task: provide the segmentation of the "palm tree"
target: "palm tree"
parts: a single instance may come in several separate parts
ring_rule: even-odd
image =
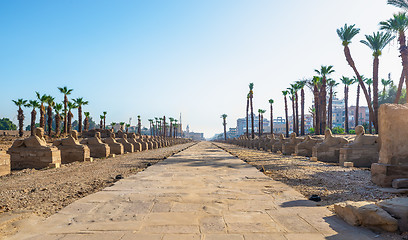
[[[141,133],[141,119],[140,115],[137,116],[138,120],[138,134],[140,137]]]
[[[224,140],[226,141],[227,140],[226,125],[227,123],[226,122],[227,114],[223,114],[222,113],[221,118],[223,118],[224,133]]]
[[[170,117],[169,116],[170,125],[170,129],[169,132],[171,138],[172,136],[172,131],[174,118]]]
[[[262,109],[258,109],[258,136],[260,137],[262,133],[261,130],[262,126],[261,128],[262,125],[261,118]]]
[[[84,124],[84,130],[87,131],[89,130],[89,121],[90,113],[88,112],[84,112],[85,117]]]
[[[249,109],[250,93],[248,93],[247,96],[246,114],[246,137],[249,138],[249,117],[248,115]]]
[[[31,132],[31,136],[34,136],[35,134],[35,126],[36,114],[37,114],[35,109],[40,107],[40,103],[36,100],[29,100],[29,104],[28,102],[27,107],[31,107],[32,108],[31,115],[31,126],[30,124]]]
[[[357,87],[356,100],[355,117],[355,125],[354,125],[355,127],[359,125],[358,121],[359,117],[359,106],[360,90],[360,86],[357,78],[355,77],[353,77],[353,84],[356,83],[357,83]],[[364,82],[365,80],[364,76],[363,76],[360,77],[362,78]]]
[[[383,88],[382,95],[385,96],[386,92],[386,86],[394,84],[392,83],[394,82],[390,79],[386,80],[387,79],[381,79],[381,84],[382,82]]]
[[[58,87],[59,91],[63,94],[64,94],[64,129],[63,133],[66,134],[67,134],[68,130],[67,124],[67,120],[68,114],[67,115],[68,103],[69,101],[67,96],[71,94],[73,90],[74,89],[69,89],[65,86],[63,87]]]
[[[321,70],[315,70],[315,72],[321,76],[322,84],[320,90],[319,96],[320,100],[320,112],[319,112],[321,120],[321,125],[320,130],[322,135],[324,130],[325,132],[326,127],[326,110],[326,100],[327,95],[326,91],[327,83],[327,76],[332,73],[334,72],[333,67],[332,65],[326,66],[322,65],[320,69]]]
[[[21,137],[23,136],[24,118],[25,118],[23,112],[22,107],[26,106],[27,100],[21,99],[17,99],[19,100],[12,100],[17,107],[18,105],[18,113],[17,118],[19,122],[19,136]]]
[[[106,129],[106,119],[107,111],[104,111],[103,114],[103,129]]]
[[[112,131],[114,131],[114,127],[116,124],[116,122],[111,122],[111,127]],[[103,116],[102,114],[102,118],[103,120]]]
[[[358,80],[359,85],[363,91],[364,95],[366,99],[369,111],[372,116],[374,112],[374,111],[371,103],[369,97],[368,92],[365,86],[361,76],[358,71],[352,58],[348,44],[349,45],[350,44],[353,37],[359,33],[360,29],[356,28],[355,29],[355,25],[350,25],[349,27],[346,23],[344,26],[339,29],[337,29],[337,33],[339,37],[342,41],[342,45],[344,46],[344,52],[346,59],[346,60],[350,66],[353,70]],[[378,129],[378,126],[374,125],[375,129]]]
[[[250,101],[251,117],[251,126],[252,130],[251,135],[253,140],[255,137],[254,128],[254,124],[253,107],[253,91],[254,85],[255,84],[251,83],[249,85],[250,92],[249,90],[250,97]]]
[[[332,129],[333,127],[333,123],[332,119],[333,117],[332,106],[334,91],[333,93],[333,88],[337,86],[338,84],[335,80],[331,79],[328,79],[329,93],[328,113],[328,125],[329,129]]]
[[[52,96],[47,96],[47,100],[46,101],[48,105],[47,110],[47,114],[48,118],[47,122],[48,128],[48,134],[51,138],[52,128],[52,123],[53,119],[52,114],[52,109],[55,104],[54,101],[55,97],[54,99]]]
[[[78,128],[78,132],[82,132],[82,106],[84,105],[88,105],[89,103],[88,101],[84,101],[84,100],[81,96],[80,98],[72,99],[74,102],[78,107],[78,121],[79,123]]]
[[[289,92],[292,95],[290,96],[289,97],[290,101],[291,99],[292,105],[292,119],[293,123],[292,124],[292,128],[293,132],[297,132],[295,131],[296,125],[296,121],[295,104],[295,96],[294,89],[292,88],[287,88]]]
[[[102,115],[100,115],[100,127],[98,128],[103,129],[103,124],[104,116]]]
[[[150,123],[149,127],[150,129],[150,133],[152,137],[153,135],[153,125],[154,127],[153,119],[148,119],[149,123]]]
[[[408,10],[408,1],[406,0],[388,0],[387,2],[388,4],[393,5],[400,8],[405,9],[403,10]]]
[[[262,108],[260,112],[261,116],[261,120],[260,123],[261,121],[260,130],[260,134],[262,137],[263,131],[263,114],[266,113],[266,110],[262,110]]]
[[[273,105],[274,101],[273,99],[269,99],[270,107],[270,120],[271,118],[270,122],[271,134],[273,137]]]
[[[366,83],[368,87],[368,91],[370,99],[371,100],[372,100],[371,87],[372,83],[373,85],[373,80],[370,78],[366,78],[365,80],[365,84]],[[372,133],[372,124],[374,120],[374,116],[371,116],[370,114],[369,119],[369,131],[371,135]],[[377,105],[378,103],[378,91],[377,93]],[[377,87],[377,92],[378,90],[378,85]],[[375,108],[374,109],[375,111]]]
[[[47,95],[43,94],[45,95],[40,95],[40,93],[38,92],[36,92],[36,95],[38,99],[40,102],[40,126],[41,128],[45,128],[45,110],[44,103],[46,103],[47,99]]]
[[[57,103],[56,105],[55,103],[54,110],[56,115],[55,116],[55,120],[56,126],[55,130],[57,138],[59,136],[61,131],[60,132],[60,127],[61,119],[60,112],[63,108],[63,105],[61,103]]]
[[[320,134],[320,121],[319,110],[320,106],[319,99],[319,89],[321,86],[321,78],[317,76],[314,76],[312,80],[313,86],[314,103],[315,115],[315,127],[314,125],[315,130],[315,134],[318,135]]]
[[[369,47],[373,52],[373,58],[374,56],[373,65],[373,77],[372,81],[373,87],[373,102],[374,114],[372,118],[373,123],[378,126],[378,110],[379,106],[378,101],[378,84],[379,76],[378,78],[379,66],[379,56],[381,56],[383,50],[395,37],[388,33],[378,32],[371,35],[365,35],[366,40],[361,40],[361,42]],[[369,90],[370,100],[371,98],[370,89]],[[378,133],[378,129],[374,129],[377,131]],[[371,129],[371,123],[370,126]]]
[[[293,89],[295,108],[295,116],[294,120],[295,120],[294,124],[294,128],[293,130],[298,136],[299,134],[299,123],[298,106],[298,95],[299,85],[298,87],[297,83],[293,83],[295,84],[289,84],[291,85],[291,89]]]
[[[305,119],[304,115],[305,105],[305,95],[304,88],[307,82],[307,80],[299,80],[301,81],[297,81],[297,85],[300,90],[301,90],[301,122],[300,131],[300,135],[305,135],[305,123],[304,125]]]
[[[124,128],[125,122],[120,122],[119,124],[120,126],[120,128],[123,132]]]
[[[66,133],[71,133],[72,123],[73,114],[72,114],[71,110],[74,109],[78,108],[78,107],[75,103],[69,102],[68,103],[68,114],[67,121],[68,119],[67,126],[67,130],[68,132]]]
[[[345,129],[346,133],[349,133],[349,126],[348,109],[348,100],[349,86],[354,83],[353,79],[352,79],[342,76],[341,81],[344,85],[344,92],[345,110]]]
[[[288,95],[289,91],[285,90],[286,91],[282,91],[283,97],[284,95],[285,111],[286,127],[286,137],[289,137],[289,130],[288,115],[287,97],[286,96]]]

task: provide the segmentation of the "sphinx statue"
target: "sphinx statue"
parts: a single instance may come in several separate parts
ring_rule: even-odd
[[[320,143],[313,147],[312,158],[313,156],[314,160],[318,160],[324,162],[328,162],[337,163],[339,162],[340,148],[349,143],[349,141],[344,138],[340,137],[334,137],[330,129],[326,129],[325,134],[325,138],[322,143]]]

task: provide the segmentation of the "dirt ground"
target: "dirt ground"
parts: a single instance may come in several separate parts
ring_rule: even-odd
[[[11,175],[0,177],[0,240],[2,235],[8,235],[13,233],[13,221],[17,221],[25,217],[29,217],[34,214],[44,217],[50,216],[57,211],[77,200],[111,185],[121,177],[125,177],[144,170],[145,168],[189,147],[196,143],[189,143],[179,145],[135,153],[131,153],[110,158],[104,159],[97,159],[92,162],[76,162],[64,165],[60,168],[39,170],[27,169],[20,171],[13,171]]]

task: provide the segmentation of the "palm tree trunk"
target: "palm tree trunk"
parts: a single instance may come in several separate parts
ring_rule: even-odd
[[[251,117],[251,126],[252,130],[251,131],[251,136],[253,140],[255,138],[254,125],[253,107],[253,98],[252,93],[250,97],[250,101]]]
[[[394,101],[394,104],[398,104],[400,99],[403,85],[404,81],[404,79],[405,73],[403,68],[400,79],[398,86],[398,89],[396,95],[396,97]],[[384,97],[385,95],[385,84],[384,86]]]
[[[326,91],[327,81],[325,76],[323,76],[322,81],[322,85],[320,91],[320,109],[321,115],[320,113],[321,118],[320,121],[321,125],[320,129],[320,133],[323,134],[326,128],[326,122],[327,124],[326,117],[327,112],[326,107],[326,95],[327,95]]]
[[[373,117],[370,113],[369,116],[369,129],[368,129],[370,134],[372,134],[372,126],[374,115]],[[371,91],[371,87],[372,86],[368,85],[368,89],[370,101],[372,99],[371,94],[372,96]]]
[[[69,110],[68,115],[68,119],[67,130],[68,132],[66,133],[71,133],[72,119],[73,115],[71,111]]]
[[[246,113],[246,135],[248,139],[249,137],[249,123],[248,125],[249,121],[248,115],[249,109],[249,98],[247,97]]]
[[[55,116],[55,120],[56,126],[55,131],[57,138],[60,134],[60,124],[61,118],[59,113],[58,112]]]
[[[68,98],[66,94],[64,96],[64,132],[63,130],[64,134],[67,134],[68,130],[67,122],[68,114],[67,110]]]
[[[24,122],[24,118],[23,109],[22,111],[21,107],[19,107],[18,112],[19,129],[19,136],[22,137],[23,135]]]
[[[317,86],[315,84],[314,89],[314,94],[315,112],[315,133],[316,135],[320,135],[320,114],[319,107],[320,109],[319,102],[319,91]]]
[[[41,104],[40,109],[40,127],[44,129],[45,127],[45,115],[44,117],[45,113],[45,108],[43,104]]]
[[[223,118],[224,133],[224,140],[226,141],[227,140],[226,131],[226,118]]]
[[[292,131],[296,133],[295,129],[296,125],[296,119],[295,104],[295,98],[294,100],[295,96],[293,94],[292,96],[292,114],[293,112],[292,119],[293,123],[292,126]]]
[[[331,128],[331,131],[333,127],[332,124],[332,105],[333,93],[333,89],[334,88],[330,87],[329,97],[328,110],[328,114],[327,119],[328,117],[328,124],[330,130]]]
[[[296,90],[295,94],[296,100],[295,98],[296,102],[296,108],[295,106],[296,112],[296,133],[298,137],[299,135],[299,119],[298,104],[298,94]]]
[[[304,134],[305,136],[305,132],[304,115],[305,99],[305,95],[303,87],[301,90],[301,124],[300,129],[302,137]]]
[[[270,122],[271,132],[272,138],[274,133],[273,128],[273,106],[274,105],[270,104],[270,115],[271,121]]]
[[[101,119],[100,122],[100,129],[103,129],[103,119]]]
[[[51,138],[52,128],[52,120],[53,122],[52,113],[52,107],[50,106],[49,105],[47,109],[48,123],[48,134]]]
[[[285,110],[286,126],[286,137],[289,137],[289,130],[288,115],[288,109],[287,98],[285,94],[284,98],[285,106]]]
[[[258,129],[258,136],[261,137],[261,115],[259,112],[258,117],[258,126],[259,124]]]
[[[357,90],[356,102],[355,117],[355,124],[354,128],[355,127],[359,125],[359,105],[360,89],[360,85],[358,85]]]
[[[106,116],[104,116],[103,119],[103,129],[106,129]]]
[[[31,136],[34,136],[35,134],[35,128],[36,112],[34,108],[31,113]]]
[[[78,107],[78,132],[81,133],[82,131],[82,107],[80,104]]]
[[[360,74],[359,73],[351,56],[350,50],[348,46],[346,46],[348,45],[344,46],[344,52],[346,59],[348,63],[351,67],[356,75],[359,82],[359,87],[360,85],[362,89],[365,97],[367,101],[368,107],[370,114],[374,115],[374,111],[371,103],[369,99],[368,93]],[[378,129],[378,126],[376,125],[373,126],[375,127],[373,128]]]
[[[348,87],[346,84],[344,89],[345,101],[345,129],[346,133],[349,133],[349,126],[348,109]]]

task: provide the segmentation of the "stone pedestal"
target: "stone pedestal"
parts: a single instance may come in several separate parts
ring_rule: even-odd
[[[77,131],[76,132],[75,130],[71,132],[71,136],[65,139],[59,140],[60,141],[55,141],[54,144],[61,152],[61,164],[65,164],[77,161],[90,161],[90,150],[88,146],[80,144],[78,140],[78,136]]]
[[[295,154],[298,156],[302,156],[311,157],[312,155],[312,153],[313,147],[320,143],[324,142],[323,141],[322,139],[313,138],[309,136],[306,136],[304,141],[300,143],[295,146]]]
[[[320,161],[325,162],[339,163],[340,152],[340,148],[349,143],[349,141],[343,138],[339,137],[333,137],[331,130],[327,129],[326,128],[325,134],[325,138],[323,142],[313,147],[312,156],[316,158]]]
[[[96,132],[94,137],[86,139],[80,142],[83,144],[86,144],[90,150],[90,155],[91,157],[100,158],[105,158],[109,156],[110,154],[110,148],[107,144],[103,143],[100,136],[102,135],[98,132]]]
[[[402,104],[382,104],[379,109],[379,140],[380,146],[379,159],[378,163],[371,164],[371,180],[378,185],[385,187],[389,187],[392,186],[392,180],[400,178],[408,178],[408,104],[400,105]]]
[[[49,167],[59,167],[61,163],[61,152],[56,147],[47,145],[47,144],[44,138],[44,130],[41,128],[36,128],[36,135],[23,140],[16,140],[7,152],[10,155],[11,167],[12,170],[18,170],[28,168],[32,168],[39,169]]]
[[[10,155],[8,154],[4,151],[0,151],[0,176],[1,176],[5,175],[10,174],[11,169],[10,160]]]

